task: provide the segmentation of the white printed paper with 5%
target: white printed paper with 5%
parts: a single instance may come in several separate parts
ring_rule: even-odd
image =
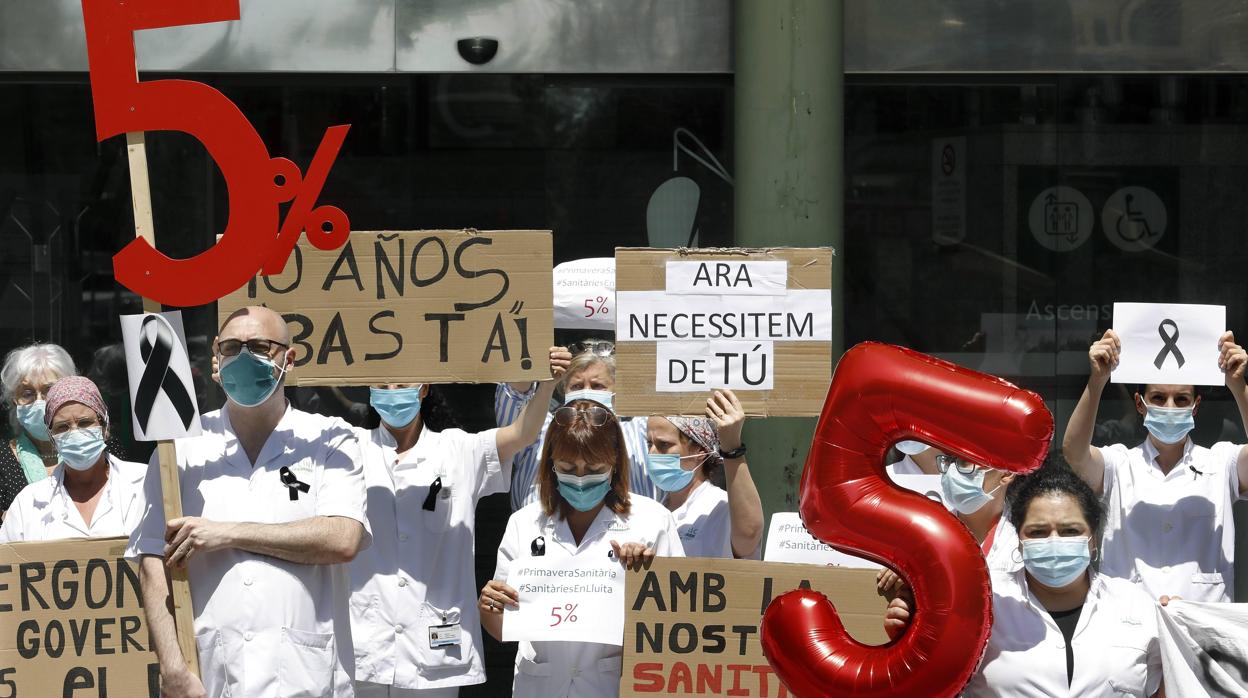
[[[503,641],[554,641],[587,642],[617,645],[623,645],[625,568],[615,559],[604,554],[600,557],[566,558],[524,557],[513,561],[509,568],[507,584],[517,590],[519,600],[517,608],[506,607],[503,620]]]

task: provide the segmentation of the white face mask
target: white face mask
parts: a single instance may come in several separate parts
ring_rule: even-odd
[[[564,399],[564,405],[567,405],[577,400],[588,400],[596,402],[613,411],[613,392],[609,391],[588,389],[581,389],[566,393]]]

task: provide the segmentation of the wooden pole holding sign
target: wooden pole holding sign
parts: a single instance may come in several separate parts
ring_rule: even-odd
[[[136,237],[144,238],[154,249],[156,245],[145,144],[145,134],[141,132],[128,132],[126,136]],[[184,566],[169,570],[174,617],[179,647],[191,671],[197,676],[200,672],[193,625],[193,610],[187,570]],[[162,440],[157,443],[165,520],[169,521],[183,516],[175,443],[169,440]],[[163,309],[159,303],[144,297],[143,306],[145,312],[158,313]]]

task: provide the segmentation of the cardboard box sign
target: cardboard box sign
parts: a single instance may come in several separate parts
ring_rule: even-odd
[[[764,657],[759,637],[759,625],[768,602],[790,590],[805,587],[824,593],[832,600],[847,631],[857,640],[876,646],[888,642],[882,628],[886,602],[875,593],[875,571],[755,561],[696,558],[656,558],[648,570],[628,571],[626,582],[626,613],[620,698],[660,695],[721,695],[781,698],[789,694]]]
[[[756,416],[813,416],[820,412],[832,378],[831,248],[721,249],[674,250],[670,249],[616,248],[616,344],[617,378],[616,411],[624,415],[703,415],[711,389],[732,388],[748,414]]]
[[[548,379],[548,350],[553,342],[552,244],[550,231],[356,231],[341,249],[320,251],[301,239],[282,274],[255,278],[244,287],[218,301],[218,315],[221,322],[233,311],[248,305],[264,305],[278,311],[287,319],[297,357],[288,381],[292,385],[364,385],[395,382],[492,382]]]
[[[0,698],[22,698],[29,696],[159,698],[159,666],[151,647],[140,595],[138,569],[124,560],[125,538],[107,538],[0,545]]]

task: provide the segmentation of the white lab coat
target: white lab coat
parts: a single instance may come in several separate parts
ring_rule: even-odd
[[[129,536],[138,525],[142,514],[142,489],[148,466],[108,456],[109,475],[91,521],[87,524],[63,485],[65,465],[57,466],[52,476],[26,486],[13,501],[0,528],[0,543],[27,541],[42,541],[85,537],[96,538]]]
[[[542,536],[546,557],[607,556],[613,540],[620,543],[641,542],[652,546],[658,556],[683,557],[684,553],[674,520],[665,507],[654,500],[632,493],[630,515],[620,516],[604,506],[591,524],[578,547],[564,518],[545,516],[539,502],[525,506],[510,517],[499,551],[495,579],[505,582],[513,560],[531,555],[533,541]],[[595,643],[548,642],[521,642],[516,661],[512,698],[610,698],[618,696],[622,665],[622,647]]]
[[[680,507],[672,511],[686,557],[734,558],[731,543],[732,532],[727,492],[708,481],[703,481],[690,492]]]
[[[1157,453],[1150,440],[1131,450],[1120,444],[1100,448],[1105,464],[1103,500],[1107,506],[1101,572],[1137,583],[1156,600],[1162,595],[1177,595],[1188,601],[1231,602],[1234,580],[1235,527],[1231,504],[1241,498],[1236,464],[1241,445],[1222,441],[1209,448],[1194,445],[1188,438],[1182,458],[1168,474],[1163,474],[1155,461]]]
[[[237,698],[352,697],[353,655],[347,606],[349,590],[346,566],[298,564],[237,549],[225,549],[193,556],[188,567],[202,680],[208,696]],[[368,525],[365,513],[365,487],[359,448],[353,431],[344,421],[288,408],[252,466],[231,427],[227,409],[202,415],[203,434],[176,441],[183,514],[219,521],[283,524],[318,516],[347,517]],[[131,538],[127,556],[163,555],[165,526],[158,463],[154,453],[145,488],[146,510],[141,525]],[[310,489],[294,496],[280,478],[283,466]]]
[[[1151,696],[1157,689],[1163,675],[1154,600],[1130,582],[1095,573],[1072,639],[1074,650],[1073,678],[1068,686],[1064,636],[1046,609],[1032,596],[1025,582],[1025,571],[1010,573],[992,572],[993,602],[993,627],[981,666],[962,694],[967,698],[1049,698],[1053,696]]]
[[[433,689],[485,682],[474,558],[474,537],[477,501],[483,496],[508,490],[511,473],[499,463],[496,428],[475,435],[456,429],[439,432],[424,428],[415,446],[398,459],[392,434],[382,426],[371,431],[357,430],[363,453],[373,544],[349,565],[351,581],[351,616],[357,680],[409,689]],[[429,627],[459,623],[462,637],[458,645],[433,649],[429,640]],[[441,485],[430,499],[433,483]],[[425,510],[426,501],[432,503],[433,511]]]

